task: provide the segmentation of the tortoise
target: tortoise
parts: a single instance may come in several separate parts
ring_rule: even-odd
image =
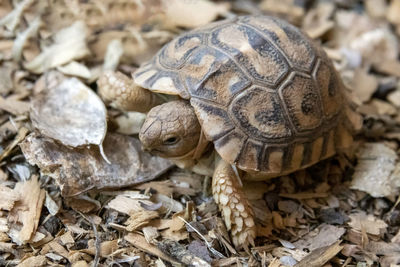
[[[143,147],[155,154],[172,159],[182,167],[190,166],[200,159],[211,143],[219,156],[216,160],[212,183],[212,192],[236,247],[253,246],[256,233],[253,211],[242,189],[240,178],[251,180],[263,180],[288,174],[312,165],[351,146],[353,139],[355,114],[346,98],[342,81],[322,48],[294,26],[283,20],[268,16],[242,16],[232,19],[219,21],[185,33],[170,41],[148,62],[139,67],[133,74],[133,80],[118,72],[106,72],[98,81],[99,93],[103,99],[122,109],[149,112],[139,134]],[[179,99],[163,103],[157,94],[177,95]]]

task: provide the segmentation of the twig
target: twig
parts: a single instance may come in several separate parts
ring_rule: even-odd
[[[195,228],[183,218],[179,216],[177,217],[182,220],[187,226],[198,234],[204,241],[210,251],[215,255],[221,258],[226,258],[225,256],[218,251],[213,248],[211,243],[209,243],[203,235]]]
[[[95,246],[96,252],[95,251],[94,265],[92,266],[96,267],[98,266],[100,257],[100,239],[98,235],[97,228],[97,227],[93,220],[91,219],[89,219],[89,220],[92,225],[93,230],[95,237]]]

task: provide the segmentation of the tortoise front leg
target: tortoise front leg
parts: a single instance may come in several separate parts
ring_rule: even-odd
[[[214,172],[212,183],[212,189],[214,198],[224,218],[227,229],[231,231],[232,240],[236,248],[247,247],[250,243],[254,247],[254,240],[256,236],[256,229],[254,221],[254,213],[248,200],[244,193],[236,175],[236,174],[230,165],[221,159],[218,163]]]
[[[120,72],[107,71],[101,75],[97,82],[98,88],[98,93],[105,102],[118,109],[126,111],[148,112],[152,108],[162,103],[161,99],[155,94],[135,84],[132,78],[128,77]]]

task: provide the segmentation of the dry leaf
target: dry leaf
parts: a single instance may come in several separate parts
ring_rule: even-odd
[[[44,135],[58,140],[64,144],[70,146],[77,146],[93,144],[98,145],[102,144],[107,128],[106,116],[107,112],[103,102],[94,92],[79,80],[75,78],[70,78],[63,81],[57,86],[48,89],[38,95],[36,95],[32,101],[30,116],[33,124]]]
[[[41,189],[39,181],[37,176],[33,176],[31,179],[25,182],[21,182],[17,183],[14,189],[20,195],[20,199],[14,206],[10,212],[8,219],[11,223],[11,228],[13,231],[17,231],[17,235],[14,236],[13,241],[19,245],[24,244],[30,242],[35,233],[37,229],[41,212],[45,197],[45,190]]]
[[[387,99],[394,105],[398,108],[400,108],[400,88],[398,88],[398,89],[388,94]]]
[[[152,255],[154,255],[175,265],[180,263],[177,262],[169,256],[165,254],[161,251],[155,246],[148,243],[144,237],[138,234],[134,233],[130,233],[124,237],[124,239],[136,247]]]
[[[0,67],[0,94],[3,95],[7,95],[13,88],[13,79],[12,73],[18,68],[14,65],[16,64],[8,63],[2,63]]]
[[[100,244],[100,248],[99,252],[101,257],[106,257],[110,255],[115,251],[118,249],[118,240],[116,239],[114,240],[101,242]],[[87,253],[91,255],[95,255],[96,253],[96,249],[94,245],[94,242],[89,242],[89,248],[80,250],[82,252]]]
[[[122,213],[124,213],[128,215],[131,215],[136,213],[145,211],[141,204],[142,203],[149,205],[153,204],[151,201],[138,199],[134,199],[120,195],[116,197],[107,204],[107,208],[110,208]]]
[[[320,248],[332,245],[339,240],[346,231],[344,228],[338,227],[332,225],[322,224],[321,226],[306,235],[299,240],[294,243],[295,247],[301,250],[308,249],[309,251],[313,251]]]
[[[131,232],[140,228],[146,225],[152,220],[159,217],[159,216],[158,212],[154,211],[150,211],[144,210],[143,211],[139,211],[134,213],[129,214],[131,215],[125,223],[127,225],[126,228],[127,231]]]
[[[25,64],[25,68],[29,70],[34,73],[41,73],[52,68],[63,65],[72,61],[80,59],[90,54],[90,52],[87,47],[86,42],[87,29],[85,23],[81,21],[77,21],[69,27],[58,31],[54,37],[55,43],[52,45],[43,49],[42,53],[35,58],[31,61]]]
[[[30,267],[34,266],[37,267],[46,266],[47,264],[47,260],[45,256],[43,255],[37,255],[39,256],[35,256],[29,257],[25,259],[16,266],[21,267]]]
[[[353,81],[353,86],[352,84],[353,91],[361,102],[365,102],[371,99],[372,96],[378,87],[378,81],[374,75],[370,75],[365,71],[361,69],[357,69],[354,76]]]
[[[75,61],[73,61],[65,65],[57,67],[57,70],[66,75],[75,76],[86,79],[90,79],[92,75],[89,69],[84,65]]]
[[[116,118],[116,122],[118,125],[118,129],[116,130],[120,133],[128,135],[137,134],[140,132],[141,127],[143,124],[145,120],[146,116],[144,113],[136,112],[125,112],[125,113],[121,115]]]
[[[0,110],[4,110],[14,115],[21,115],[27,113],[29,110],[29,103],[24,101],[17,100],[8,98],[4,98],[0,96]]]
[[[400,15],[399,17],[400,11],[400,0],[392,0],[387,13],[387,17],[388,21],[389,21],[394,24],[400,24]]]
[[[354,214],[350,214],[349,217],[351,220],[348,224],[350,225],[349,226],[356,230],[360,231],[364,231],[369,234],[376,235],[380,235],[387,227],[388,226],[384,221],[377,218],[372,215],[367,215],[364,211],[360,211]]]
[[[218,15],[222,15],[226,13],[229,9],[230,5],[227,3],[217,3],[207,0],[162,0],[163,8],[165,11],[166,19],[165,23],[169,24],[173,27],[178,27],[193,28],[201,26],[206,24],[214,20]]]
[[[0,184],[0,210],[11,210],[14,205],[15,201],[19,200],[20,198],[19,192],[10,188]]]
[[[112,164],[108,164],[100,155],[98,148],[94,147],[88,148],[79,148],[71,149],[48,138],[34,134],[30,134],[20,146],[29,163],[38,165],[42,173],[54,177],[60,186],[64,196],[70,196],[85,192],[91,189],[112,188],[124,187],[151,180],[163,173],[173,166],[171,162],[163,158],[151,156],[151,155],[142,151],[140,141],[132,137],[116,134],[108,134],[104,141],[104,151]]]
[[[390,196],[396,194],[400,185],[398,177],[391,175],[395,168],[398,157],[395,151],[381,143],[365,143],[358,152],[358,163],[355,169],[351,185],[351,188],[367,192],[374,197],[381,197]]]

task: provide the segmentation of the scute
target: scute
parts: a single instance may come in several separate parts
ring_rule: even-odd
[[[296,131],[300,132],[317,128],[322,122],[323,117],[320,105],[319,93],[311,77],[307,77],[300,75],[294,73],[283,85],[280,91],[281,96],[291,120],[295,127]]]
[[[303,69],[307,71],[311,70],[314,61],[316,56],[316,52],[310,40],[296,28],[284,21],[275,18],[259,16],[258,17],[250,16],[246,16],[239,20],[242,24],[251,26],[263,32],[272,43],[281,49],[283,53],[294,66],[299,69]]]
[[[185,84],[192,96],[207,100],[225,106],[229,104],[234,95],[250,85],[251,81],[245,76],[237,65],[227,56],[217,50],[207,47],[198,48],[196,55],[192,55],[181,70],[181,72],[185,78]]]
[[[159,61],[161,65],[167,68],[175,69],[180,68],[184,64],[186,60],[193,51],[202,44],[203,35],[199,33],[195,33],[191,34],[189,33],[175,39],[163,47],[159,55]]]
[[[246,16],[235,19],[217,22],[195,30],[178,37],[164,47],[149,63],[145,64],[134,73],[135,82],[141,86],[157,92],[179,95],[183,98],[188,99],[194,108],[206,138],[214,143],[215,149],[224,160],[246,171],[261,173],[264,178],[277,176],[310,166],[320,160],[333,155],[338,147],[347,146],[351,140],[351,136],[347,127],[343,122],[344,112],[343,85],[326,54],[298,29],[283,20],[266,16]]]
[[[250,28],[242,25],[233,24],[224,26],[213,31],[211,38],[211,42],[214,46],[219,48],[231,55],[238,63],[240,65],[244,66],[248,73],[252,78],[264,83],[271,85],[275,85],[288,71],[288,64],[281,53],[265,38]]]
[[[268,92],[265,88],[257,87],[253,87],[236,96],[229,108],[231,116],[235,119],[242,130],[247,133],[249,137],[266,142],[275,140],[281,138],[286,138],[291,137],[292,133],[285,119],[278,95],[274,92]]]
[[[329,118],[339,113],[342,108],[343,99],[343,95],[341,82],[338,78],[336,72],[332,71],[332,67],[324,60],[320,60],[316,65],[314,72],[314,76],[317,82],[320,89],[323,107],[324,107],[324,114]]]

